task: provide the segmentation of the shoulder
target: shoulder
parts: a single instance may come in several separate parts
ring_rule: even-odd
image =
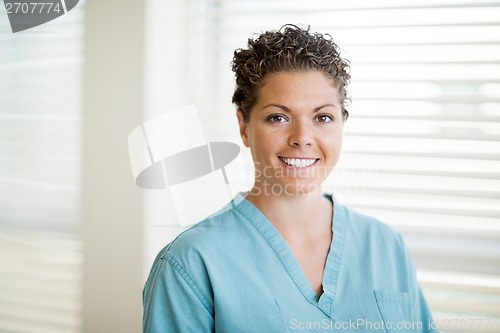
[[[236,209],[230,207],[212,215],[204,220],[192,226],[178,235],[174,240],[164,247],[157,256],[157,260],[166,259],[171,262],[175,262],[183,266],[201,265],[210,260],[214,257],[231,250],[236,246],[239,240],[247,234],[246,230],[249,226],[244,216]]]
[[[175,281],[170,278],[175,275],[178,281],[184,281],[204,304],[209,304],[211,297],[211,276],[218,273],[229,257],[238,250],[238,240],[243,233],[241,229],[249,223],[242,223],[244,218],[236,209],[229,209],[219,214],[215,214],[191,227],[180,234],[159,252],[153,264],[147,281],[145,290],[150,290],[160,281],[169,280],[171,285]]]
[[[405,252],[406,248],[401,234],[391,226],[375,217],[370,216],[336,202],[338,206],[335,212],[345,225],[346,231],[349,236],[363,244],[368,245],[373,245],[383,249],[391,248],[400,250]]]
[[[345,223],[345,253],[348,258],[355,258],[365,266],[377,268],[372,272],[372,278],[377,281],[378,286],[385,286],[386,289],[390,289],[388,283],[394,286],[400,286],[402,291],[408,289],[416,283],[415,276],[415,270],[413,260],[401,234],[391,226],[374,217],[359,212],[346,206],[342,206],[342,214],[344,218],[341,223]]]
[[[347,211],[349,212],[350,218],[349,223],[354,227],[365,232],[370,233],[374,233],[379,235],[383,235],[390,238],[401,239],[400,233],[391,226],[377,218],[360,212],[356,210],[346,207]]]

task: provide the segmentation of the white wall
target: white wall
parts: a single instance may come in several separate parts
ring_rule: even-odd
[[[93,333],[106,332],[137,332],[141,331],[142,306],[141,295],[143,284],[143,216],[141,191],[133,182],[128,155],[127,138],[130,131],[142,121],[143,99],[143,64],[144,2],[134,0],[115,0],[97,1],[86,2],[85,99],[85,126],[83,211],[82,231],[84,246],[84,259],[83,332]]]

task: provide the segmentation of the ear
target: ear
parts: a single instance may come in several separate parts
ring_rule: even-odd
[[[249,147],[248,142],[248,125],[247,121],[245,121],[243,113],[240,109],[238,109],[236,115],[237,115],[238,123],[239,123],[240,135],[242,139],[243,143],[246,147]]]

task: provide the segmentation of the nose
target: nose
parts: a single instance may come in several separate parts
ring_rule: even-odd
[[[313,141],[313,129],[305,122],[300,122],[298,121],[291,126],[290,125],[290,130],[289,135],[288,142],[290,146],[300,147],[304,147],[311,146]]]

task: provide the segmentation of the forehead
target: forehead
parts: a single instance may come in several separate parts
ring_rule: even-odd
[[[320,104],[332,104],[340,107],[340,98],[339,91],[332,80],[319,71],[295,71],[293,72],[281,72],[269,74],[265,77],[264,82],[258,92],[255,107],[260,107],[267,103],[275,103],[287,106],[291,108],[305,108],[316,107]]]

